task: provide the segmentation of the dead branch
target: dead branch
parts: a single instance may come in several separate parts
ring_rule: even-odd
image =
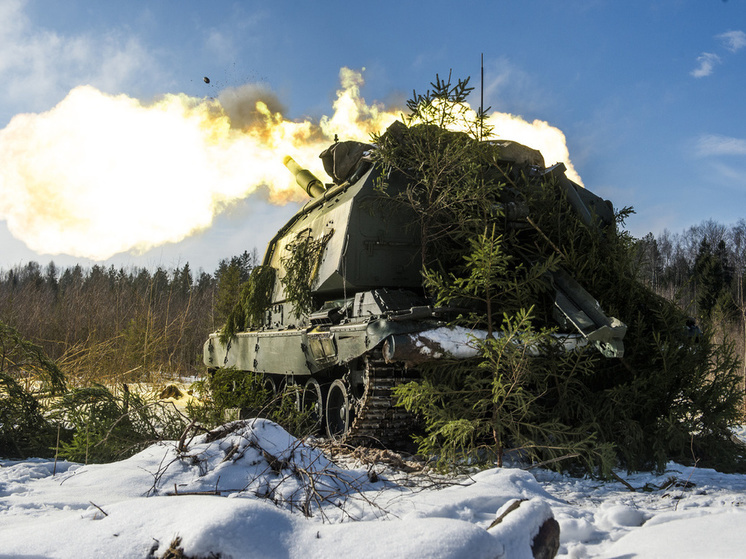
[[[563,456],[557,457],[543,461],[538,463],[532,464],[523,468],[524,470],[528,470],[540,467],[542,467],[562,461],[568,459],[576,458],[581,455],[575,453],[573,454],[567,454]]]
[[[636,492],[636,489],[630,484],[615,473],[615,472],[611,471],[611,476],[618,481],[624,485],[628,489],[632,492]]]
[[[100,507],[91,501],[89,501],[89,503],[100,511],[104,516],[108,516],[108,513],[107,513]]]

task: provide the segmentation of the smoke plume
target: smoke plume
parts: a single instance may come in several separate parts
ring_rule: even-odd
[[[292,121],[283,117],[284,108],[271,91],[253,84],[225,90],[215,99],[194,98],[184,95],[168,95],[151,104],[123,95],[107,95],[90,86],[75,87],[57,106],[45,113],[16,115],[0,133],[0,219],[6,220],[10,232],[38,254],[66,254],[100,261],[125,251],[141,252],[165,243],[176,242],[211,225],[215,216],[230,204],[251,195],[259,188],[266,188],[271,202],[280,204],[306,198],[282,164],[283,155],[289,154],[323,180],[325,176],[317,155],[331,143],[335,134],[341,139],[368,141],[372,132],[381,132],[401,115],[400,110],[387,109],[380,103],[367,104],[359,93],[363,82],[361,73],[342,68],[333,114],[315,123],[308,120]],[[515,140],[542,151],[547,162],[564,161],[575,179],[562,132],[542,121],[526,122],[518,117],[497,113],[489,119],[500,138]]]

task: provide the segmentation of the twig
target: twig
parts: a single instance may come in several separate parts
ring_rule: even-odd
[[[194,426],[197,421],[196,419],[192,419],[192,420],[186,427],[183,432],[178,441],[177,448],[177,452],[186,452],[189,443],[185,443],[186,436],[192,427]]]
[[[175,487],[174,493],[168,492],[164,494],[167,496],[206,496],[220,496],[224,492],[237,492],[241,490],[216,490],[194,491],[178,492]]]
[[[610,473],[612,477],[621,483],[626,487],[632,492],[636,492],[636,489],[630,484],[625,480],[623,479],[613,471],[610,472]]]
[[[527,466],[522,469],[529,470],[534,468],[543,467],[547,465],[552,464],[564,460],[579,457],[580,455],[576,453],[574,454],[567,454],[563,456],[557,457]]]
[[[55,456],[53,470],[53,478],[56,474],[56,470],[58,457],[59,446],[60,436],[61,425],[62,424],[58,423],[58,427],[56,443],[55,450]]]
[[[699,460],[695,455],[693,443],[694,443],[694,437],[692,434],[690,441],[690,449],[692,456],[694,460],[694,465],[686,481],[683,486],[681,493],[683,497],[683,490],[690,486],[690,480],[694,473],[697,467]],[[676,511],[680,500],[682,497],[680,496],[676,501],[674,508],[674,511]]]
[[[557,253],[561,257],[567,259],[566,255],[558,248],[554,242],[550,240],[548,236],[537,226],[531,218],[527,216],[526,219],[531,226],[548,242]]]
[[[96,508],[106,516],[108,516],[108,514],[100,507],[91,501],[89,501],[90,504]]]
[[[515,499],[501,515],[497,517],[493,521],[487,529],[487,531],[498,525],[502,522],[507,515],[516,510],[520,507],[521,503],[527,501],[527,499]]]

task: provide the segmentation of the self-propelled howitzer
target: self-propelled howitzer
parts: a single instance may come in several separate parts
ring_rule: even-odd
[[[204,346],[204,362],[210,370],[228,366],[265,375],[266,382],[276,390],[288,385],[297,385],[302,407],[313,410],[326,434],[332,439],[358,442],[373,441],[393,446],[407,439],[411,429],[410,417],[402,407],[394,407],[390,391],[399,384],[417,378],[417,365],[432,360],[476,357],[473,340],[487,333],[448,325],[453,309],[437,308],[424,294],[422,282],[422,244],[411,208],[390,202],[407,188],[406,180],[373,163],[370,152],[376,147],[356,142],[337,142],[321,154],[324,166],[334,182],[326,185],[288,156],[284,162],[302,188],[313,198],[276,234],[267,247],[262,267],[275,273],[270,298],[262,308],[261,319],[226,338],[219,332],[211,334]],[[622,356],[625,325],[605,315],[596,301],[568,274],[557,270],[548,279],[556,291],[553,314],[559,326],[556,343],[567,350],[591,344],[608,357]],[[612,205],[566,178],[562,163],[545,169],[539,152],[513,142],[500,142],[495,148],[507,164],[525,176],[529,172],[539,180],[551,177],[583,220],[600,227],[614,227]],[[386,193],[378,187],[385,176]]]

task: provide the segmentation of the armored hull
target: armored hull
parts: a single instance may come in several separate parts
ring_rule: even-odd
[[[274,282],[258,320],[227,337],[214,332],[204,344],[204,362],[210,370],[226,366],[263,374],[275,390],[287,385],[298,385],[302,406],[314,410],[327,436],[336,440],[396,445],[407,438],[411,428],[406,411],[393,405],[391,390],[399,384],[417,378],[417,365],[433,360],[466,358],[476,356],[474,341],[487,333],[448,325],[453,309],[434,307],[422,288],[421,242],[414,214],[405,205],[390,203],[408,187],[406,181],[391,175],[368,156],[375,147],[350,141],[333,145],[321,155],[334,184],[325,185],[288,157],[285,162],[301,187],[313,197],[276,235],[267,248],[262,266],[273,272]],[[556,335],[557,343],[566,350],[592,343],[609,358],[621,355],[625,325],[603,313],[595,300],[571,278],[558,272],[550,279],[556,290],[555,313],[561,331]],[[545,169],[533,149],[505,141],[500,151],[510,155],[509,162],[535,174],[552,176],[555,183],[568,190],[567,197],[583,219],[614,221],[610,204],[568,180],[561,165]],[[292,259],[308,247],[303,267]],[[305,297],[293,290],[299,283],[308,285]],[[384,178],[387,185],[385,194],[378,188]]]

